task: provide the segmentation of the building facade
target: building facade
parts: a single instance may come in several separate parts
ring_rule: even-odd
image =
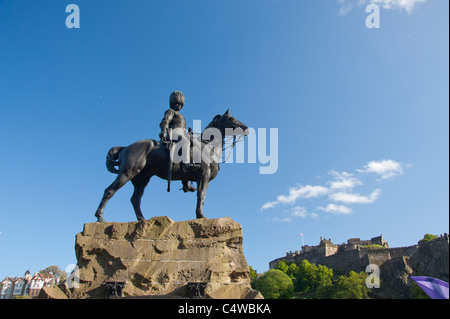
[[[19,296],[28,296],[30,299],[35,298],[38,296],[41,289],[46,286],[50,286],[59,283],[59,276],[55,276],[51,273],[47,274],[35,273],[32,276],[28,270],[23,277],[14,277],[16,278],[6,277],[0,284],[0,299],[13,299]]]
[[[329,239],[321,237],[318,246],[311,246],[305,245],[301,247],[301,251],[287,252],[285,257],[277,258],[269,263],[270,269],[273,269],[279,261],[283,260],[287,262],[294,262],[298,263],[303,260],[307,260],[312,263],[325,265],[334,269],[341,271],[346,271],[353,270],[364,271],[365,267],[366,259],[368,259],[368,255],[381,255],[389,249],[388,243],[381,234],[368,240],[362,240],[359,238],[351,238],[347,240],[347,243],[335,244]]]

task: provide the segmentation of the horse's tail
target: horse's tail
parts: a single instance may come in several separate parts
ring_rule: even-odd
[[[121,171],[115,168],[115,166],[119,166],[120,162],[119,160],[119,156],[120,152],[126,147],[117,146],[112,148],[108,151],[106,158],[106,167],[108,171],[112,173],[117,174]]]

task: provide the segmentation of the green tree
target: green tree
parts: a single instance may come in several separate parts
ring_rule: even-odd
[[[282,271],[290,277],[294,284],[296,280],[296,276],[298,275],[298,268],[299,268],[297,264],[293,262],[288,264],[283,260],[279,262],[278,262],[275,268]]]
[[[290,277],[294,284],[296,284],[295,283],[297,279],[296,279],[298,275],[299,267],[296,263],[291,263],[288,267],[286,274]]]
[[[293,284],[293,291],[300,294],[296,297],[305,298],[330,299],[332,298],[339,299],[369,299],[370,290],[366,286],[366,279],[368,274],[364,272],[357,273],[352,271],[347,275],[336,276],[331,268],[321,265],[311,264],[308,260],[304,260],[299,263],[287,263],[284,261],[280,261],[275,268],[277,272],[281,273],[290,278]],[[279,298],[277,297],[266,297],[266,295],[273,294],[276,290],[270,278],[265,278],[264,285],[261,289],[268,289],[264,293],[259,289],[266,298]]]
[[[351,270],[348,276],[339,276],[335,283],[334,289],[332,296],[335,299],[370,299],[369,294],[370,290],[366,286],[365,281],[368,274],[364,272],[357,273]]]
[[[274,269],[277,269],[285,273],[287,273],[289,267],[284,260],[282,260],[278,262]]]
[[[318,265],[314,283],[313,282],[313,287],[316,291],[316,298],[322,299],[326,299],[331,298],[333,291],[333,279],[334,277],[332,269],[322,265]]]
[[[61,270],[58,266],[53,265],[48,267],[43,270],[40,270],[40,273],[48,275],[51,272],[55,275],[62,277],[60,278],[61,282],[67,277],[67,273],[66,272]]]
[[[298,269],[295,276],[296,278],[294,286],[295,291],[302,292],[310,291],[309,290],[314,287],[316,280],[317,273],[317,269],[318,269],[316,265],[312,264],[307,260],[303,260],[298,266]]]
[[[291,279],[287,274],[282,271],[278,269],[271,269],[262,276],[258,277],[253,284],[254,289],[258,290],[266,299],[288,299],[293,297],[294,290],[293,283]]]
[[[254,282],[257,277],[257,275],[258,275],[256,270],[255,270],[250,266],[249,265],[250,271],[249,275],[250,277],[250,281],[251,283]]]

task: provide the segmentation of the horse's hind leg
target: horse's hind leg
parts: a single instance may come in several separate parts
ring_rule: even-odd
[[[107,188],[105,190],[103,197],[97,210],[95,214],[96,217],[98,222],[105,222],[105,221],[102,216],[103,216],[103,212],[105,207],[107,203],[119,189],[127,183],[130,179],[126,174],[120,173],[111,185]]]
[[[137,176],[131,180],[133,185],[134,185],[134,190],[133,194],[131,198],[131,202],[133,206],[138,222],[139,221],[145,220],[140,207],[141,203],[141,199],[144,193],[145,187],[147,186],[151,176],[147,176],[143,177],[139,176]]]

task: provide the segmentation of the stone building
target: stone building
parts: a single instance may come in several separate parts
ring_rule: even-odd
[[[279,261],[284,260],[287,262],[300,262],[305,259],[312,263],[326,265],[333,265],[336,270],[341,270],[346,271],[349,267],[346,265],[350,263],[347,259],[352,255],[351,252],[353,252],[352,262],[359,260],[353,265],[358,265],[361,263],[359,259],[363,258],[366,254],[376,250],[385,249],[389,248],[389,245],[382,235],[367,240],[362,240],[358,238],[352,238],[347,240],[347,243],[335,244],[329,239],[321,237],[318,246],[310,246],[306,245],[302,246],[301,251],[287,252],[285,257],[282,257],[274,260],[269,263],[270,269],[273,269]],[[362,266],[360,267],[355,267],[359,270]]]
[[[14,285],[14,278],[7,277],[1,282],[0,283],[0,299],[9,299],[11,298]]]
[[[368,265],[376,265],[379,269],[380,287],[372,290],[374,298],[382,298],[395,299],[412,298],[410,291],[411,281],[410,276],[427,276],[436,278],[449,282],[449,236],[445,234],[431,241],[409,246],[391,248],[382,236],[375,237],[369,240],[361,240],[357,238],[351,238],[345,243],[338,245],[333,244],[331,240],[321,238],[318,246],[303,246],[300,252],[288,252],[285,257],[278,258],[268,263],[271,270],[281,261],[300,263],[304,259],[312,263],[319,264],[332,268],[335,272],[347,273],[351,271],[360,272],[365,272]]]
[[[351,238],[347,240],[347,243],[335,244],[330,239],[320,238],[318,246],[302,246],[301,251],[287,252],[285,257],[277,258],[269,263],[270,269],[273,269],[279,261],[294,262],[298,263],[305,259],[312,263],[324,265],[340,272],[358,271],[364,271],[369,264],[373,264],[380,266],[385,262],[393,258],[402,257],[409,257],[417,252],[419,245],[414,245],[405,247],[389,248],[389,244],[382,235],[369,239],[367,240],[362,240],[358,238]],[[448,235],[446,234],[436,240],[448,241]]]

